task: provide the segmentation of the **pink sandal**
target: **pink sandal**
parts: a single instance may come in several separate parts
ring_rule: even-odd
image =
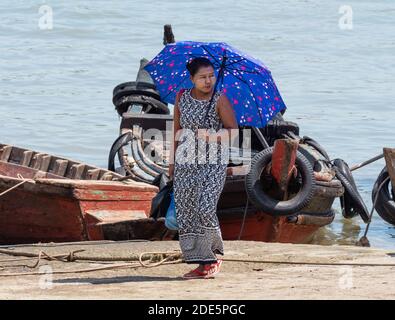
[[[201,271],[197,268],[183,275],[184,280],[185,279],[197,279],[201,278],[203,279],[214,278],[214,274],[215,276],[219,271],[222,264],[222,260],[217,260],[217,262],[212,264],[205,265],[203,271]]]

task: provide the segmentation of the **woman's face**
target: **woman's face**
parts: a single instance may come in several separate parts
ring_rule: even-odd
[[[215,74],[213,67],[209,66],[201,66],[196,73],[191,79],[194,84],[196,89],[205,93],[210,93],[212,90],[215,84],[216,79]]]

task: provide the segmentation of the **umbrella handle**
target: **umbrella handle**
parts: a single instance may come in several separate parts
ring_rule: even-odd
[[[224,55],[221,64],[218,77],[216,81],[212,96],[211,97],[209,104],[209,107],[208,107],[206,112],[205,119],[207,119],[208,113],[210,109],[214,96],[215,95],[218,84],[223,77],[224,69],[227,58],[225,54],[226,54],[226,50],[224,53]]]

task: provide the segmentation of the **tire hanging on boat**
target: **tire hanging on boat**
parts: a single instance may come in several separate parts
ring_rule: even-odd
[[[302,179],[302,184],[299,190],[294,197],[288,200],[282,201],[273,198],[265,192],[261,178],[263,170],[268,166],[272,159],[273,146],[262,151],[255,155],[251,162],[251,168],[245,179],[245,185],[248,196],[251,201],[256,207],[273,216],[284,216],[296,213],[308,205],[314,196],[315,186],[315,181],[313,169],[310,163],[304,155],[297,150],[295,165]]]
[[[341,182],[345,190],[344,195],[340,199],[342,209],[342,213],[345,218],[352,218],[356,216],[356,215],[360,215],[364,222],[367,223],[369,220],[369,213],[367,208],[361,196],[358,191],[357,187],[351,172],[348,165],[344,160],[340,159],[335,159],[333,162],[334,166],[333,168],[335,172],[336,176]]]
[[[114,142],[110,150],[108,161],[108,170],[115,172],[115,157],[118,153],[119,161],[122,165],[122,158],[119,153],[120,149],[131,141],[132,141],[133,137],[132,132],[128,132],[118,137]]]
[[[304,136],[302,139],[301,143],[304,143],[316,149],[325,159],[329,161],[330,159],[329,155],[328,154],[322,146],[315,140],[307,136]]]
[[[375,209],[383,220],[395,226],[395,195],[394,188],[392,185],[391,192],[389,191],[390,187],[390,180],[387,181],[379,191],[378,189],[380,184],[384,182],[389,176],[386,166],[380,173],[374,185],[372,192],[372,201],[374,201],[378,192],[378,197],[376,202]]]
[[[126,175],[132,175],[136,180],[148,183],[152,183],[153,180],[159,175],[168,171],[167,167],[162,167],[154,162],[148,157],[145,154],[141,146],[141,140],[134,136],[132,132],[126,132],[118,137],[114,142],[112,146],[109,154],[108,163],[108,170],[116,172],[115,163],[115,158],[118,154],[118,159],[121,167],[125,170]],[[133,168],[128,169],[128,165],[125,161],[124,156],[123,147],[129,144],[131,142],[131,155],[134,161],[134,165]]]

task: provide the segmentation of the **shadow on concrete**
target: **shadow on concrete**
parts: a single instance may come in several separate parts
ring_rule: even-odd
[[[91,284],[109,284],[116,283],[137,282],[142,282],[165,281],[187,281],[181,277],[169,277],[157,276],[159,277],[151,276],[123,276],[121,277],[99,278],[74,278],[62,279],[54,280],[53,283],[64,284],[90,283]]]

